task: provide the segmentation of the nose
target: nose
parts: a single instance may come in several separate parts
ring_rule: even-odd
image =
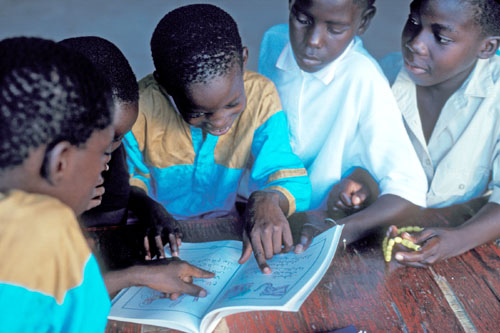
[[[307,45],[311,47],[312,48],[319,48],[323,47],[324,43],[324,30],[321,26],[317,25],[313,25],[310,30],[309,34],[307,38]]]
[[[215,129],[220,129],[225,127],[231,124],[233,120],[233,118],[237,116],[238,112],[234,110],[220,110],[216,112],[215,112],[210,116],[209,121],[211,127]]]
[[[423,56],[427,55],[427,47],[425,41],[425,35],[422,29],[421,31],[417,32],[412,36],[408,40],[405,44],[406,48],[413,53],[418,55]]]

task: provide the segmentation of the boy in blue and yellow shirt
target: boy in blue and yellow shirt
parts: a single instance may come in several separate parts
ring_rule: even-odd
[[[245,217],[244,250],[240,262],[246,261],[253,250],[263,272],[271,272],[265,261],[283,250],[288,252],[293,244],[287,217],[297,210],[308,210],[311,190],[309,181],[301,161],[291,152],[285,116],[282,111],[278,95],[272,83],[258,74],[246,71],[247,49],[242,46],[236,23],[227,13],[212,5],[192,5],[179,8],[167,14],[159,23],[152,37],[151,48],[156,71],[140,81],[139,117],[131,132],[125,138],[132,176],[132,184],[143,187],[177,219],[216,217],[234,213],[237,190],[244,171],[249,170],[249,187],[251,194],[248,201]]]

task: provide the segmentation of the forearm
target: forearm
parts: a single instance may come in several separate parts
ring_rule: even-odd
[[[456,229],[462,244],[462,253],[493,240],[500,238],[500,205],[495,203],[489,203],[484,206],[470,219]]]
[[[128,268],[120,270],[114,271],[110,271],[103,274],[103,277],[108,293],[112,298],[115,294],[123,288],[127,288],[133,286],[142,285],[141,281],[140,266],[133,266]]]
[[[365,209],[338,221],[340,223],[345,224],[343,236],[348,244],[364,237],[371,233],[375,228],[384,226],[395,225],[400,225],[411,216],[419,212],[421,208],[402,198],[391,194],[387,194],[380,197],[370,206]]]

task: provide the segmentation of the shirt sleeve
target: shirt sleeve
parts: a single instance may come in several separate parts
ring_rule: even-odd
[[[130,179],[130,185],[138,186],[150,194],[153,193],[152,188],[152,179],[150,170],[144,160],[143,150],[145,145],[144,141],[145,133],[145,120],[143,115],[140,114],[132,130],[126,134],[123,141],[127,154],[127,164],[129,169]]]
[[[489,188],[492,192],[489,199],[489,202],[500,204],[500,136],[496,141],[495,148],[492,163],[491,176],[491,180],[489,184]]]
[[[289,140],[286,117],[283,111],[279,111],[270,117],[255,131],[253,142],[251,148],[254,161],[250,172],[249,187],[250,192],[257,190],[275,190],[281,192],[287,199],[289,204],[288,217],[296,211],[303,211],[309,209],[311,190],[311,184],[306,171],[301,160],[292,151]]]

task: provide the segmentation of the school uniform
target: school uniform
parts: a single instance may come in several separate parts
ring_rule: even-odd
[[[250,191],[267,189],[279,191],[287,198],[289,205],[288,216],[295,211],[308,209],[311,190],[309,180],[299,158],[292,153],[289,142],[285,116],[281,109],[279,98],[273,84],[267,79],[256,73],[246,71],[244,78],[247,105],[244,111],[238,116],[228,133],[218,137],[208,133],[205,138],[201,129],[192,127],[182,118],[169,95],[156,81],[151,74],[139,82],[140,93],[139,108],[139,116],[132,130],[125,137],[124,143],[128,154],[129,170],[131,174],[131,184],[142,187],[177,219],[226,215],[235,210],[236,193],[244,171],[249,169],[249,181],[248,186]]]
[[[110,300],[96,261],[89,249],[72,210],[56,199],[44,195],[30,194],[15,189],[6,193],[0,193],[0,279],[0,332],[102,332],[105,328],[110,307]]]
[[[427,206],[432,207],[442,207],[460,203],[482,195],[491,190],[490,202],[500,203],[500,57],[496,56],[489,59],[479,59],[472,72],[462,85],[446,102],[440,114],[428,143],[425,140],[417,104],[416,87],[404,68],[401,67],[401,53],[398,57],[393,54],[390,58],[394,66],[385,59],[384,64],[390,68],[399,65],[400,70],[394,82],[392,89],[402,113],[409,134],[430,185],[427,195]]]
[[[287,116],[292,149],[301,158],[311,179],[312,189],[311,209],[325,208],[328,195],[333,185],[355,167],[362,167],[372,175],[379,185],[381,195],[390,194],[396,195],[420,206],[425,206],[425,195],[427,188],[426,178],[403,125],[400,113],[389,86],[378,65],[363,47],[362,40],[356,37],[339,57],[319,71],[312,73],[303,72],[296,62],[289,42],[288,25],[284,24],[270,28],[265,34],[261,46],[259,61],[259,72],[270,78],[276,85]]]

